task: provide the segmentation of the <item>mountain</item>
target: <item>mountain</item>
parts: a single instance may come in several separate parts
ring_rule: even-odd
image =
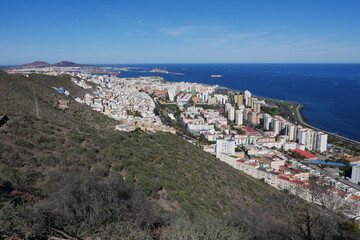
[[[13,66],[9,67],[9,66],[0,67],[0,70],[11,70],[16,69],[33,68],[39,68],[48,67],[52,65],[48,63],[43,61],[34,61],[34,62],[17,66]]]
[[[73,63],[75,62],[63,61],[54,64],[50,64],[46,62],[42,61],[34,61],[34,62],[17,66],[9,67],[0,67],[0,69],[5,70],[20,69],[31,68],[35,68],[54,67],[88,67],[92,65]]]
[[[168,133],[120,132],[113,129],[117,122],[83,104],[77,103],[73,98],[83,95],[87,91],[73,84],[68,76],[51,76],[32,74],[28,77],[18,74],[11,75],[0,71],[0,117],[6,115],[0,126],[0,238],[7,236],[36,239],[59,238],[79,238],[100,237],[104,239],[287,239],[332,239],[334,235],[340,239],[356,239],[358,232],[350,236],[348,230],[354,226],[340,215],[318,213],[318,207],[310,205],[286,192],[281,192],[260,181],[248,176],[213,157],[198,147],[173,134]],[[70,92],[70,96],[64,96],[51,87],[63,87]],[[63,110],[58,107],[58,100],[68,100],[68,108]],[[307,238],[308,231],[312,238]]]
[[[43,61],[35,61],[33,62],[28,64],[24,64],[17,67],[18,68],[39,68],[48,67],[52,65],[48,63]]]
[[[89,66],[91,65],[78,64],[73,62],[65,61],[61,61],[61,62],[53,64],[50,66],[59,67],[80,67]]]

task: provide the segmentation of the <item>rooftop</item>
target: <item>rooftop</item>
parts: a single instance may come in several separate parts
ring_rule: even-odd
[[[296,152],[303,156],[303,157],[308,158],[315,158],[318,156],[316,155],[315,155],[309,152],[298,149],[294,149],[290,151],[295,152]]]

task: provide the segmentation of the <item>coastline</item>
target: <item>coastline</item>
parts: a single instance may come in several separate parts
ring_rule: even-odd
[[[348,141],[354,144],[360,144],[360,142],[352,139],[341,136],[338,135],[324,130],[313,126],[308,123],[305,119],[304,115],[303,115],[302,111],[305,107],[305,105],[299,103],[295,103],[298,104],[298,105],[296,109],[298,116],[300,124],[306,127],[319,131],[321,131],[339,140],[344,141]]]
[[[289,110],[289,115],[291,111],[293,114],[292,116],[288,115],[295,121],[299,123],[298,124],[308,128],[314,129],[314,130],[323,132],[327,134],[333,138],[339,141],[348,143],[355,144],[359,147],[360,146],[360,142],[349,138],[345,137],[329,132],[317,127],[313,126],[308,122],[307,122],[305,117],[302,111],[306,106],[300,103],[275,99],[259,96],[255,96],[262,99],[268,99],[276,102],[286,103],[284,104],[282,105]],[[243,90],[233,89],[235,88],[226,87],[221,85],[215,84],[217,86],[231,91],[238,92],[243,92]],[[206,83],[199,83],[195,81],[194,83],[209,85],[214,85],[214,84]],[[173,82],[175,81],[170,81],[165,78],[164,81],[167,82]],[[287,103],[291,103],[293,108],[286,104]],[[123,77],[121,76],[117,75],[119,76],[117,77]]]
[[[335,134],[322,129],[311,125],[309,122],[307,122],[305,117],[302,111],[306,106],[303,104],[296,102],[285,101],[286,102],[291,103],[297,105],[297,106],[295,110],[298,117],[298,119],[294,119],[298,121],[298,124],[308,128],[323,132],[336,139],[337,140],[344,142],[350,142],[351,144],[355,144],[359,146],[360,146],[360,142],[352,139]],[[273,99],[259,96],[255,96],[264,99],[268,99],[268,100],[284,102],[284,101],[284,100]],[[235,89],[222,86],[218,86],[224,88],[237,92],[243,92],[243,91]],[[289,107],[285,105],[290,111],[292,111]]]

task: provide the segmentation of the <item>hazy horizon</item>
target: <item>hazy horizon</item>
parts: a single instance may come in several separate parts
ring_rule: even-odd
[[[118,63],[99,63],[79,62],[75,62],[75,63],[79,64],[90,65],[126,65],[126,64],[133,65],[150,65],[152,64],[157,65],[161,65],[165,64],[169,65],[186,64],[360,64],[360,62],[161,62],[147,63],[143,62],[135,63],[128,62]],[[19,66],[25,64],[29,64],[35,62],[41,61],[43,60],[35,60],[35,61],[23,63],[15,64],[0,65],[0,66],[5,67]],[[55,64],[59,62],[64,61],[72,62],[74,61],[68,60],[60,60],[62,61],[51,62],[44,61],[42,62],[46,62],[50,64]]]

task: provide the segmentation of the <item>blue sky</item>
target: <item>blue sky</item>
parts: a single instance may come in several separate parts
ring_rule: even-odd
[[[172,0],[162,1],[152,0],[144,1],[138,0],[98,1],[86,0],[28,1],[13,0],[1,2],[0,29],[0,65],[20,64],[40,60],[54,63],[63,60],[85,63],[277,63],[289,62],[298,63],[327,62],[331,63],[344,62],[360,62],[360,0],[294,0],[280,1],[260,0],[234,1]]]

